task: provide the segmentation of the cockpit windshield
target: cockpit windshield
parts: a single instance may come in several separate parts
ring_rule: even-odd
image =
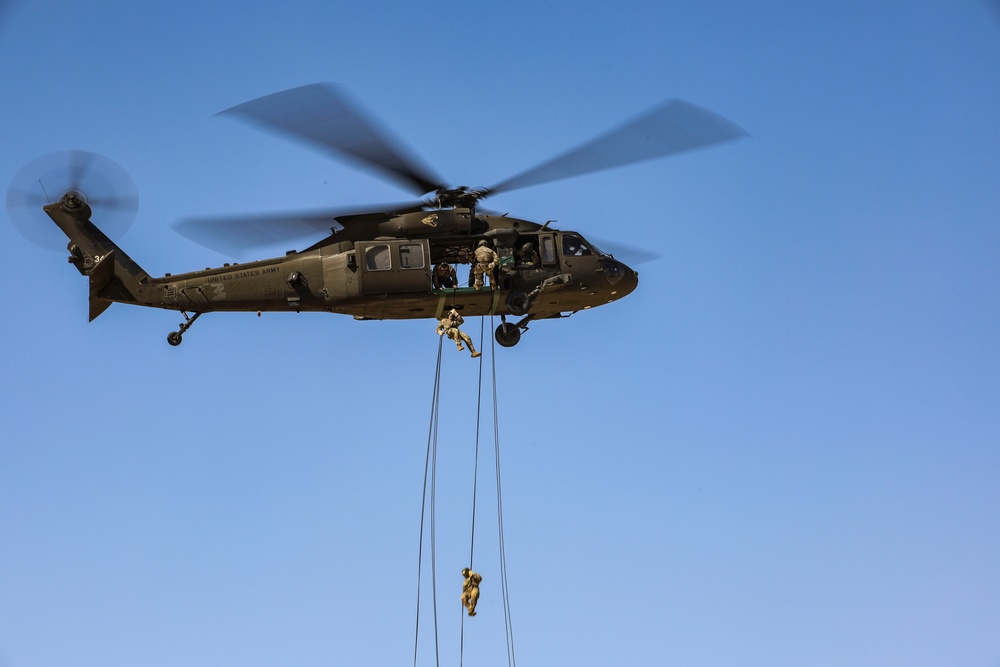
[[[606,257],[610,255],[599,248],[589,240],[585,243],[587,243],[592,251],[597,255]]]
[[[563,256],[589,256],[594,254],[595,250],[581,237],[575,234],[563,234]]]

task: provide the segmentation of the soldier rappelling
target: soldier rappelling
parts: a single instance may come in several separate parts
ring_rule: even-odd
[[[464,351],[463,340],[468,347],[473,358],[479,357],[481,353],[476,351],[469,335],[462,331],[458,328],[464,323],[464,320],[455,308],[451,308],[445,317],[440,320],[437,326],[436,331],[438,335],[446,336],[456,342],[458,351]]]
[[[464,578],[463,589],[461,599],[470,617],[476,616],[476,608],[480,594],[479,586],[482,581],[482,576],[474,572],[469,568],[463,568],[462,573]]]

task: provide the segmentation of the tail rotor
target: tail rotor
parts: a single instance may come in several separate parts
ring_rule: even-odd
[[[15,175],[7,189],[6,204],[10,220],[21,235],[40,247],[51,250],[61,250],[65,245],[65,237],[44,212],[41,207],[69,196],[81,200],[91,207],[94,218],[111,239],[120,238],[134,222],[138,208],[138,195],[133,181],[121,166],[108,157],[78,149],[47,154],[28,163]]]

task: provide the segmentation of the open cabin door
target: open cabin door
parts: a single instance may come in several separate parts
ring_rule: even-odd
[[[362,293],[368,295],[398,293],[429,292],[432,290],[429,244],[428,240],[408,240],[392,239],[361,242],[356,243],[356,250],[362,276],[361,285]]]

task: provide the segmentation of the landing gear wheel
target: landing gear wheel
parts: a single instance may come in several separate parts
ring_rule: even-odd
[[[495,330],[495,339],[502,347],[512,347],[518,343],[521,336],[521,332],[518,326],[514,324],[504,322]]]
[[[181,323],[178,331],[172,332],[167,335],[167,341],[172,346],[177,346],[181,344],[182,340],[182,335],[189,329],[202,313],[198,312],[192,316],[188,316],[187,312],[181,310],[181,313],[186,320],[182,323]]]
[[[527,294],[519,290],[513,290],[508,293],[505,302],[506,308],[509,313],[516,316],[521,316],[526,315],[531,305],[531,299]]]

